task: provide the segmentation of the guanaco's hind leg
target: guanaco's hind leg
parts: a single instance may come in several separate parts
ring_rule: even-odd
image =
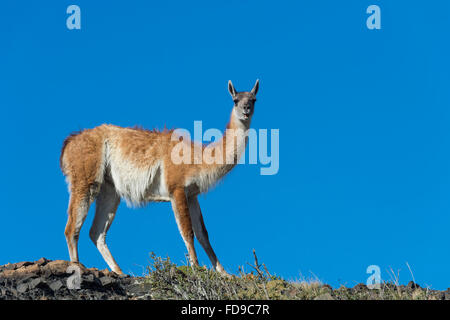
[[[198,261],[194,245],[194,234],[192,228],[192,224],[187,200],[184,189],[180,188],[175,190],[172,195],[172,199],[171,201],[176,220],[179,230],[187,248],[189,254],[190,260],[191,265],[198,265]]]
[[[71,262],[79,262],[78,249],[78,244],[79,234],[88,212],[91,202],[88,191],[88,188],[80,188],[76,189],[73,189],[70,196],[68,214],[68,219],[65,230],[65,235],[68,247]]]
[[[118,196],[112,183],[105,181],[102,185],[96,201],[96,211],[94,220],[89,234],[91,239],[98,249],[106,263],[107,263],[111,270],[122,275],[122,271],[112,256],[106,244],[106,235],[114,219],[121,198]]]
[[[190,214],[192,222],[193,229],[196,237],[207,254],[215,270],[223,274],[227,274],[223,267],[218,260],[211,245],[209,241],[208,233],[205,227],[201,211],[197,196],[192,197],[188,198],[188,202]]]

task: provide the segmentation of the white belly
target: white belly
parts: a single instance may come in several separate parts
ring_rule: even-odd
[[[155,164],[146,168],[138,168],[128,161],[114,161],[117,159],[111,159],[110,166],[111,176],[118,194],[122,198],[126,201],[128,206],[139,206],[151,201],[170,201],[169,195],[165,183],[163,166],[160,161]]]

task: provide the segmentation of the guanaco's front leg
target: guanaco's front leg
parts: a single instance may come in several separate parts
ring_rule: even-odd
[[[189,254],[190,260],[191,265],[196,266],[198,265],[198,261],[194,245],[194,233],[192,228],[192,224],[187,199],[185,193],[184,188],[179,188],[173,192],[171,201],[177,224],[182,237],[184,241]]]

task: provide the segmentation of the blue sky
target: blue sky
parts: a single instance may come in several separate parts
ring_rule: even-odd
[[[440,290],[449,287],[450,245],[448,234],[450,222],[450,72],[449,1],[254,1],[73,1],[8,1],[0,4],[0,92],[2,152],[0,159],[0,264],[41,258],[69,259],[64,236],[68,193],[58,162],[61,143],[70,132],[106,123],[127,126],[186,128],[193,131],[193,120],[203,120],[203,127],[224,129],[233,104],[225,86],[230,78],[238,91],[251,89],[257,77],[261,82],[252,126],[256,129],[280,129],[280,169],[277,175],[261,176],[259,165],[238,165],[216,188],[199,199],[213,246],[224,267],[231,273],[252,260],[252,248],[272,272],[289,279],[315,276],[334,287],[366,282],[368,265],[380,265],[382,280],[390,280],[387,269],[400,270],[400,282],[405,283],[412,279],[405,262],[409,262],[417,282]],[[130,209],[122,202],[107,238],[112,253],[125,272],[141,275],[152,251],[183,264],[185,249],[169,204],[152,204],[142,209]],[[88,235],[93,216],[93,206],[82,230],[79,243],[80,261],[89,267],[107,267]],[[81,6],[81,30],[66,29],[66,7],[72,3]],[[373,3],[381,6],[381,30],[366,29],[366,8]],[[200,262],[210,265],[206,255],[196,242]]]

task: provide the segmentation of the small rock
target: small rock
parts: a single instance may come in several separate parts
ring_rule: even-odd
[[[13,269],[19,269],[19,268],[28,266],[33,264],[32,262],[24,261],[22,262],[16,263],[14,264],[15,268]]]
[[[93,274],[90,274],[83,276],[83,281],[85,281],[91,283],[95,281],[95,278]]]
[[[30,264],[32,265],[25,265],[17,269],[16,269],[14,273],[17,278],[24,278],[31,274],[37,276],[40,272],[39,266],[34,264]]]
[[[146,294],[150,292],[152,288],[152,285],[149,283],[144,282],[140,283],[136,282],[134,284],[130,284],[127,288],[127,292],[132,295],[137,296],[145,295]]]
[[[68,261],[60,260],[54,260],[41,267],[41,269],[44,275],[48,277],[51,275],[56,276],[67,276],[68,273],[72,274],[74,272],[74,268],[79,268],[80,273],[84,273],[85,267],[80,263],[73,263]],[[72,267],[72,271],[68,271],[69,267]]]
[[[17,291],[20,293],[25,293],[27,290],[28,292],[29,286],[27,283],[23,283],[19,285],[18,284]]]
[[[116,282],[116,280],[109,276],[104,276],[99,279],[101,283],[102,286],[108,286]]]
[[[68,261],[58,260],[53,261],[48,263],[44,266],[42,268],[45,272],[50,274],[59,276],[67,274],[67,270],[70,264]]]
[[[101,283],[99,279],[97,278],[92,274],[87,274],[89,275],[83,275],[81,279],[81,283],[83,288],[86,289],[93,289],[97,288],[101,286]]]
[[[43,257],[38,260],[34,263],[40,266],[46,265],[46,264],[51,261]]]
[[[90,268],[86,270],[91,273],[97,278],[99,278],[103,276],[103,272],[102,274],[98,269],[94,268]]]
[[[31,279],[33,279],[37,277],[37,275],[33,273],[29,273],[31,274],[24,274],[19,278],[17,279],[19,279],[19,283],[23,283],[27,282]]]
[[[51,290],[53,290],[55,292],[59,290],[64,285],[62,281],[60,280],[56,280],[58,281],[51,282],[49,286]]]
[[[45,283],[45,281],[41,278],[37,278],[33,279],[33,280],[29,282],[29,287],[31,290],[39,286],[43,283]]]
[[[119,276],[120,275],[116,273],[107,269],[103,269],[102,271],[101,269],[101,274],[102,272],[104,276],[108,276],[114,278],[118,278]]]

